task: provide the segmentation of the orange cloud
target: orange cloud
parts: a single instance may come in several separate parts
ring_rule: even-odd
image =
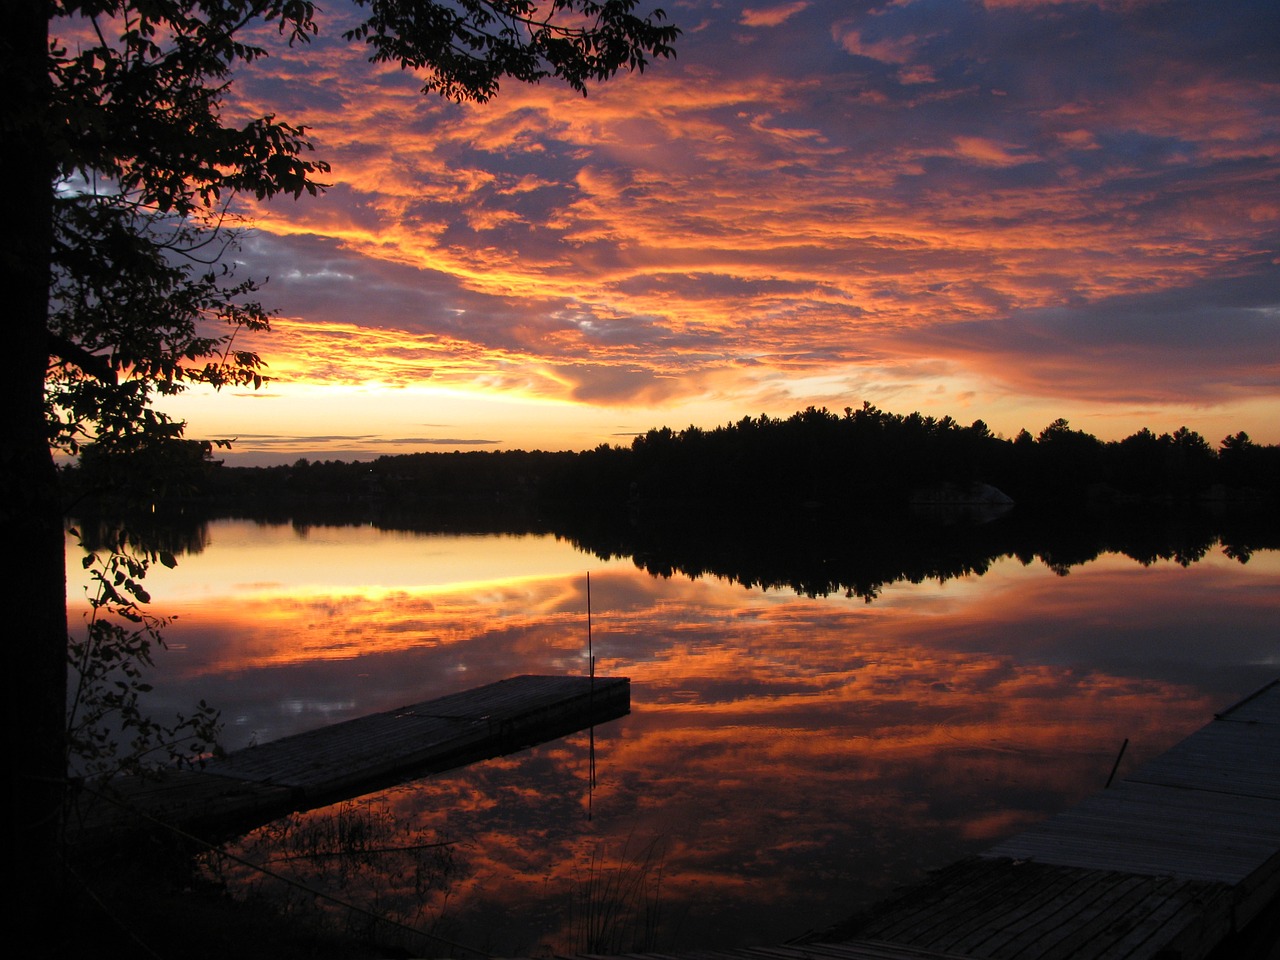
[[[774,6],[758,8],[744,8],[739,23],[751,27],[776,27],[809,7],[809,0],[796,0],[796,2],[785,3]]]
[[[1047,344],[1021,318],[1068,310],[1099,317],[1122,298],[1160,298],[1232,275],[1260,297],[1259,258],[1271,250],[1277,146],[1273,87],[1263,75],[1168,52],[1135,34],[1126,59],[1085,56],[1105,41],[1072,5],[998,4],[985,13],[1009,41],[997,49],[970,22],[972,7],[933,20],[926,34],[906,3],[850,15],[802,41],[808,22],[798,2],[716,13],[690,31],[688,55],[639,76],[618,77],[583,100],[553,86],[509,86],[491,103],[458,105],[422,98],[413,76],[361,63],[344,44],[322,42],[255,65],[233,89],[244,116],[296,105],[334,169],[334,186],[321,202],[260,207],[247,270],[265,264],[288,318],[267,353],[280,375],[318,384],[447,382],[607,409],[646,409],[640,429],[664,419],[669,404],[705,403],[718,420],[772,403],[777,414],[816,401],[869,398],[883,404],[993,403],[999,409],[975,411],[991,423],[1014,402],[1029,411],[1044,402],[1104,404],[1104,381],[1144,383],[1151,404],[1177,403],[1158,389],[1162,374],[1136,351],[1112,362],[1105,336],[1050,360],[1018,354],[1022,343]],[[1235,404],[1250,388],[1225,364],[1196,387],[1202,405]],[[1115,36],[1127,36],[1128,7],[1109,3],[1101,15]],[[1022,336],[991,345],[972,325],[1016,327]],[[734,54],[742,26],[756,26],[749,60]],[[1040,29],[1046,14],[1075,24],[1075,32]],[[792,55],[797,41],[813,44],[812,69]],[[1092,369],[1095,389],[1075,389]]]

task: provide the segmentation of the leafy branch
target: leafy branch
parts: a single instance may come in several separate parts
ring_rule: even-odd
[[[160,765],[196,765],[215,748],[219,727],[219,713],[202,700],[190,716],[178,714],[172,722],[160,722],[144,710],[141,699],[152,690],[144,672],[153,665],[153,651],[166,646],[161,632],[173,619],[154,616],[144,609],[151,599],[142,582],[153,561],[172,568],[177,562],[170,552],[158,551],[139,552],[120,538],[108,551],[87,553],[82,562],[90,578],[85,590],[89,605],[84,632],[68,639],[68,661],[72,679],[67,718],[67,767],[82,776],[98,778],[124,774],[144,774]]]

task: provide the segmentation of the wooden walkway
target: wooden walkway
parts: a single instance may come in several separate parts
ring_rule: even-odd
[[[472,690],[341,723],[241,750],[208,762],[202,770],[173,770],[155,778],[127,778],[110,783],[110,793],[84,797],[73,816],[68,835],[73,847],[88,848],[115,842],[163,824],[207,840],[237,835],[286,814],[348,799],[403,781],[510,753],[628,714],[631,705],[628,678],[520,676]]]

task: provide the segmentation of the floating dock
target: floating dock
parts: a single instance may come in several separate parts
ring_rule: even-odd
[[[68,822],[69,843],[82,848],[118,842],[121,838],[162,824],[206,840],[235,835],[287,814],[350,799],[400,782],[510,753],[628,714],[630,709],[630,686],[628,678],[553,676],[519,676],[478,688],[303,733],[210,759],[201,770],[171,770],[153,778],[124,778],[111,782],[109,791],[83,796]]]

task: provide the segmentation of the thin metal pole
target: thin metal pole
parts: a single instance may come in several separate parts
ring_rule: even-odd
[[[590,708],[592,717],[594,717],[594,692],[595,660],[593,651],[590,576],[589,570],[586,574],[586,590],[590,689]],[[589,729],[588,809],[588,820],[593,820],[593,812],[594,790],[596,786],[596,762],[593,721]]]
[[[1122,758],[1129,742],[1129,738],[1125,738],[1121,746],[1112,768],[1111,772],[1106,782],[1104,789],[1110,788],[1113,780],[1118,770]]]

